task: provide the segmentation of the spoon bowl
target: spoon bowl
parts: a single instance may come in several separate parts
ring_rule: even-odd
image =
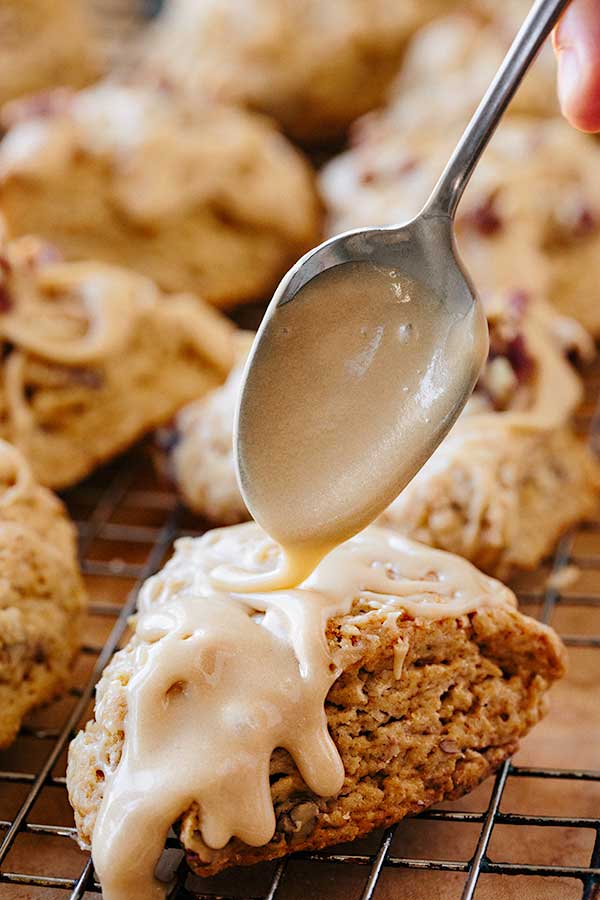
[[[247,506],[258,522],[284,545],[307,551],[317,533],[326,548],[362,529],[398,495],[449,431],[474,387],[488,350],[486,319],[472,285],[455,253],[451,224],[447,216],[421,217],[401,227],[360,229],[332,238],[305,256],[283,279],[267,310],[248,359],[236,424],[239,481]]]

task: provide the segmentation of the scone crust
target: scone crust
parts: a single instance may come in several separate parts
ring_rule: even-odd
[[[427,131],[440,135],[449,132],[457,139],[493,78],[528,10],[527,5],[520,0],[512,5],[520,9],[509,9],[510,3],[479,2],[475,0],[448,11],[449,15],[437,18],[416,33],[403,58],[399,73],[387,95],[386,106],[381,118],[394,123],[399,131],[423,134]],[[556,90],[556,62],[550,45],[545,45],[517,92],[509,107],[509,114],[550,118],[560,114]]]
[[[236,364],[223,385],[185,407],[176,418],[174,428],[174,445],[165,466],[189,508],[210,522],[220,525],[231,525],[246,521],[250,517],[240,491],[236,476],[233,452],[233,422],[245,363],[253,335],[242,331],[236,340]]]

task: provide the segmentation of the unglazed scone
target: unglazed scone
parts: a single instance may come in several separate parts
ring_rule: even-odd
[[[47,98],[43,114],[37,110],[35,98],[9,109],[12,126],[0,145],[0,204],[12,235],[38,234],[52,240],[68,259],[92,259],[127,266],[154,279],[165,291],[197,290],[207,301],[223,307],[266,295],[289,266],[318,239],[320,211],[309,165],[268,120],[251,113],[210,104],[197,104],[192,111],[177,102],[169,91],[105,82],[80,92]]]
[[[416,477],[381,517],[381,522],[421,541],[465,556],[481,568],[505,579],[518,570],[534,569],[550,551],[564,530],[597,512],[600,484],[600,467],[587,446],[573,434],[568,421],[582,397],[580,383],[557,343],[569,338],[569,322],[534,303],[528,305],[524,294],[488,310],[491,342],[490,357],[474,398],[457,424]]]
[[[165,296],[149,279],[122,268],[96,262],[60,262],[54,249],[35,238],[24,237],[0,244],[0,338],[3,350],[0,402],[0,435],[19,447],[28,459],[37,478],[48,486],[63,487],[76,481],[170,417],[185,403],[220,384],[234,361],[234,328],[221,314],[192,295]]]
[[[348,840],[470,790],[499,766],[546,710],[546,690],[564,671],[564,650],[553,630],[519,613],[512,592],[459,558],[418,545],[386,530],[372,527],[337,549],[294,591],[244,596],[248,611],[278,608],[293,617],[290,606],[306,604],[306,621],[318,607],[330,615],[317,616],[317,632],[306,631],[299,644],[325,632],[319,665],[328,671],[328,688],[319,703],[340,766],[340,790],[333,796],[320,796],[308,787],[290,754],[279,745],[266,761],[250,759],[256,730],[275,728],[273,740],[286,740],[262,695],[279,702],[268,658],[248,675],[257,680],[248,696],[244,691],[244,659],[232,655],[239,651],[235,632],[217,635],[218,661],[211,656],[210,610],[213,604],[242,602],[221,596],[210,585],[210,573],[225,562],[252,572],[269,564],[278,550],[253,522],[177,542],[175,557],[142,589],[136,635],[108,666],[97,690],[96,717],[70,746],[67,780],[82,847],[93,845],[95,861],[114,886],[109,859],[140,877],[153,869],[154,852],[160,852],[167,825],[175,823],[191,867],[203,876],[230,866],[274,858],[294,850],[311,850]],[[134,785],[162,779],[182,781],[173,770],[171,751],[179,746],[181,772],[189,759],[209,752],[203,739],[200,747],[182,746],[181,727],[191,737],[194,717],[212,708],[222,689],[225,693],[209,726],[224,745],[224,755],[205,760],[204,787],[197,796],[190,784],[187,801],[168,822],[154,811],[172,796],[169,784],[146,801]],[[215,850],[206,843],[212,811],[238,810],[242,819],[263,791],[263,778],[267,789],[257,808],[274,806],[273,837],[261,846],[249,846],[236,836]],[[159,722],[150,734],[146,688],[166,692],[167,729]],[[199,616],[206,625],[191,634],[187,616]],[[286,641],[284,618],[275,627],[276,641]],[[237,770],[238,765],[250,772],[255,764],[260,785]],[[228,759],[228,734],[242,754]],[[257,640],[262,631],[262,616],[249,628]],[[186,653],[189,660],[203,660],[192,670],[181,666]],[[238,673],[240,694],[231,682],[229,665]],[[114,819],[119,836],[108,830],[107,810]],[[312,746],[300,767],[310,771]],[[312,720],[308,714],[301,733],[311,732]],[[140,868],[138,857],[142,850],[150,855]],[[212,777],[224,793],[213,794]],[[139,781],[126,782],[124,770]]]
[[[501,125],[476,170],[458,210],[457,231],[458,246],[477,287],[486,292],[524,288],[547,297],[562,312],[576,318],[594,335],[600,334],[600,306],[597,301],[598,277],[596,270],[600,247],[600,145],[592,138],[575,131],[561,119],[536,119],[524,116],[510,116]],[[333,234],[357,226],[403,222],[415,215],[425,202],[450,153],[453,141],[436,133],[407,133],[384,115],[357,132],[355,146],[326,166],[321,178],[321,187],[329,212],[328,230]]]
[[[50,491],[36,483],[30,468],[20,452],[0,439],[0,577],[3,585],[0,603],[0,748],[7,746],[15,737],[24,716],[34,707],[52,699],[66,684],[70,665],[79,645],[81,620],[85,604],[85,596],[77,563],[75,532],[60,501]]]
[[[399,4],[388,0],[343,0],[330,4],[317,0],[218,0],[170,0],[151,31],[142,55],[140,67],[150,78],[163,77],[193,98],[210,95],[270,114],[282,123],[286,131],[302,141],[324,141],[338,136],[351,121],[381,103],[407,43],[417,28],[453,6],[452,0],[407,0]]]
[[[0,4],[0,104],[32,92],[66,85],[80,87],[94,80],[98,75],[100,64],[98,50],[88,17],[87,3],[83,0],[3,0]]]
[[[573,350],[583,359],[594,353],[591,340],[575,321],[556,314],[541,301],[517,292],[487,298],[486,309],[491,337],[491,353],[477,388],[459,423],[421,471],[383,515],[381,522],[428,544],[456,552],[492,574],[505,577],[516,569],[534,567],[552,548],[565,529],[595,512],[600,481],[600,470],[590,451],[572,433],[568,422],[581,398],[581,383],[564,355]],[[230,524],[249,518],[236,478],[233,456],[233,424],[244,360],[233,369],[226,383],[181,411],[175,422],[175,440],[171,442],[169,470],[188,507],[216,524]]]

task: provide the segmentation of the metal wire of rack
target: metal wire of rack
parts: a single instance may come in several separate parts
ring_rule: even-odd
[[[188,873],[175,840],[167,842],[176,878],[175,900],[291,900],[312,891],[315,896],[382,900],[403,895],[403,881],[386,883],[390,874],[411,873],[411,897],[452,897],[463,900],[519,896],[531,900],[551,898],[592,900],[600,896],[600,768],[571,768],[569,756],[560,767],[505,762],[482,805],[434,808],[415,819],[338,850],[298,854],[281,862],[228,873],[203,882]],[[0,897],[12,900],[92,897],[100,892],[89,857],[73,844],[74,829],[67,806],[64,773],[66,745],[89,715],[94,686],[104,666],[125,637],[140,583],[163,564],[179,534],[201,533],[202,527],[181,508],[173,492],[157,481],[145,452],[139,448],[65,497],[79,530],[82,567],[92,596],[89,612],[90,628],[75,671],[75,685],[66,698],[30,718],[13,748],[0,754]],[[550,567],[523,584],[518,596],[525,610],[560,628],[560,613],[570,610],[583,623],[600,616],[600,519],[576,530],[562,538]],[[492,852],[495,837],[503,828],[522,835],[528,829],[544,829],[543,844],[554,844],[546,836],[555,828],[564,836],[555,861],[498,859],[502,844]],[[560,814],[505,810],[508,784],[518,784],[512,803],[527,782],[534,797],[544,785],[559,784],[565,787]],[[420,853],[412,838],[417,828],[427,849],[440,846],[432,831],[440,825],[470,832],[470,852]],[[547,585],[547,576],[575,563],[584,576],[595,576],[595,587],[575,592]],[[587,379],[588,401],[577,424],[586,428],[592,418],[591,440],[600,440],[600,419],[592,415],[600,389],[600,364]],[[600,628],[593,634],[585,623],[580,632],[563,633],[563,641],[575,651],[600,654]],[[597,789],[594,815],[578,813],[574,797]],[[579,721],[573,738],[573,748],[595,736],[590,721]],[[418,877],[434,873],[442,879],[437,887],[414,893]],[[583,859],[577,836],[587,833],[587,859]],[[401,852],[397,848],[398,828],[402,831]],[[522,885],[530,880],[535,887],[529,893]],[[491,893],[483,882],[493,875]]]

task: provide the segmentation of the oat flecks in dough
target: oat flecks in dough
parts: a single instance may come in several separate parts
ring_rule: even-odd
[[[23,237],[0,246],[0,339],[3,345],[2,386],[0,393],[0,435],[18,446],[28,458],[37,477],[48,486],[62,487],[75,482],[172,416],[184,404],[217,386],[225,377],[234,360],[234,327],[218,312],[191,295],[164,296],[150,280],[127,270],[97,262],[61,263],[55,249],[33,238]]]
[[[34,707],[51,699],[64,687],[71,662],[78,648],[85,596],[77,565],[75,532],[60,501],[49,491],[36,483],[28,465],[18,450],[0,440],[0,576],[2,587],[0,602],[0,747],[7,746],[15,737],[23,717]]]
[[[79,87],[91,82],[98,76],[100,65],[99,50],[89,20],[89,4],[82,0],[2,0],[0,7],[0,104],[32,92],[66,85]],[[39,97],[40,113],[43,109],[43,97]]]
[[[289,266],[318,240],[320,213],[312,172],[301,154],[263,117],[235,109],[209,104],[181,105],[171,92],[104,82],[65,98],[63,91],[53,108],[50,97],[43,115],[37,113],[35,98],[9,110],[12,126],[0,145],[0,203],[12,234],[39,234],[50,238],[69,259],[94,259],[126,266],[151,277],[166,291],[197,291],[205,300],[224,307],[269,294]]]
[[[341,673],[328,694],[326,709],[330,732],[341,755],[346,775],[340,796],[327,799],[311,794],[287,752],[276,749],[271,759],[271,792],[278,824],[273,838],[267,845],[253,849],[234,838],[221,850],[211,850],[202,842],[199,805],[193,803],[180,821],[180,836],[192,868],[206,876],[226,867],[278,857],[293,850],[312,850],[351,839],[442,800],[456,797],[475,786],[515,750],[519,740],[546,711],[545,691],[564,671],[564,651],[556,635],[547,627],[517,612],[512,593],[476,572],[465,562],[405,541],[405,562],[395,556],[395,569],[404,587],[417,576],[419,594],[402,598],[386,594],[384,601],[357,593],[349,597],[349,613],[329,620],[326,637],[331,659]],[[95,720],[75,739],[70,750],[67,779],[82,844],[89,847],[103,794],[120,759],[127,730],[128,686],[145,658],[143,637],[139,634],[111,661],[98,688]],[[175,556],[142,593],[142,608],[156,608],[187,595],[195,582],[208,537],[180,542]],[[427,570],[430,600],[436,596],[436,582],[452,562],[453,584],[460,595],[478,583],[479,601],[475,612],[431,620],[413,618],[424,595],[422,576],[414,568]],[[405,651],[401,673],[396,653],[400,641]]]
[[[199,3],[194,0],[169,0],[161,17],[151,29],[138,68],[150,78],[163,77],[195,99],[210,95],[265,112],[279,120],[290,134],[303,141],[324,141],[339,136],[352,120],[381,103],[407,43],[417,28],[454,5],[451,0],[405,0],[401,4],[388,0],[336,0],[335,4],[314,0],[215,0]]]

